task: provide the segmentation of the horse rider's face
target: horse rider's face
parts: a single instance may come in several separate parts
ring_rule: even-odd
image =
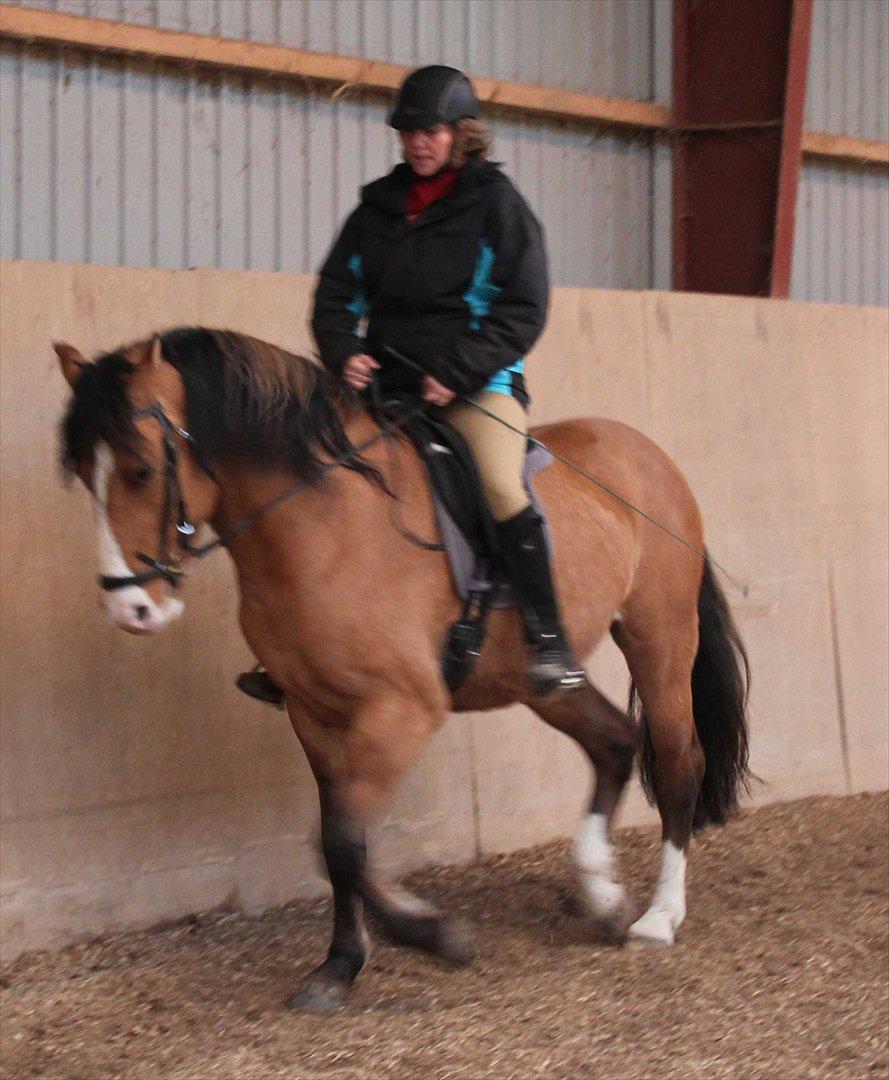
[[[449,160],[454,139],[454,133],[450,126],[445,124],[438,124],[431,128],[399,132],[403,150],[404,159],[418,176],[425,177],[431,176],[438,172]]]

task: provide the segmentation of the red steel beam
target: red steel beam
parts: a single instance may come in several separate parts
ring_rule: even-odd
[[[674,146],[674,289],[747,295],[785,295],[789,280],[796,195],[801,153],[802,117],[812,0],[674,0],[674,99],[677,134]]]
[[[803,145],[803,123],[812,17],[812,0],[795,0],[792,11],[787,71],[774,244],[772,258],[770,293],[772,297],[786,298],[790,291],[796,210]]]

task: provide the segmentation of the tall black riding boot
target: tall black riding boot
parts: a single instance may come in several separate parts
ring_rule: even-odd
[[[573,656],[560,620],[542,518],[530,506],[513,517],[496,525],[501,558],[524,611],[535,654],[527,671],[537,693],[572,690],[586,684],[585,673]]]

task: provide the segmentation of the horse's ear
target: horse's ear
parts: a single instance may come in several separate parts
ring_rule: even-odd
[[[62,373],[71,388],[75,387],[83,370],[89,363],[75,347],[67,343],[61,342],[53,342],[52,346],[59,360]]]
[[[163,360],[160,336],[155,334],[150,340],[142,358],[141,363],[155,369],[159,368]]]

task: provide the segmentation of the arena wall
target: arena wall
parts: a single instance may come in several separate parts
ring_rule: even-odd
[[[56,431],[67,393],[49,343],[61,338],[89,354],[182,322],[229,326],[302,352],[311,348],[306,321],[312,278],[303,275],[217,270],[171,271],[15,261],[2,263],[2,660],[3,949],[6,955],[64,944],[80,936],[153,923],[224,903],[251,913],[323,888],[312,847],[317,801],[307,765],[285,718],[238,695],[231,678],[251,661],[235,624],[236,599],[225,554],[208,561],[189,585],[183,622],[155,639],[135,639],[108,625],[96,607],[94,535],[85,491],[62,489],[55,460]],[[889,787],[886,610],[887,314],[886,310],[709,296],[557,289],[549,327],[530,364],[536,420],[596,413],[617,417],[642,429],[675,456],[702,504],[710,549],[750,589],[728,593],[752,659],[752,766],[762,781],[752,792],[757,801]],[[517,707],[506,712],[455,717],[432,742],[376,837],[381,860],[391,868],[460,861],[569,834],[584,802],[589,775],[574,747]],[[627,672],[610,644],[591,661],[595,678],[617,699],[625,695]],[[635,789],[622,812],[623,824],[654,819]]]

